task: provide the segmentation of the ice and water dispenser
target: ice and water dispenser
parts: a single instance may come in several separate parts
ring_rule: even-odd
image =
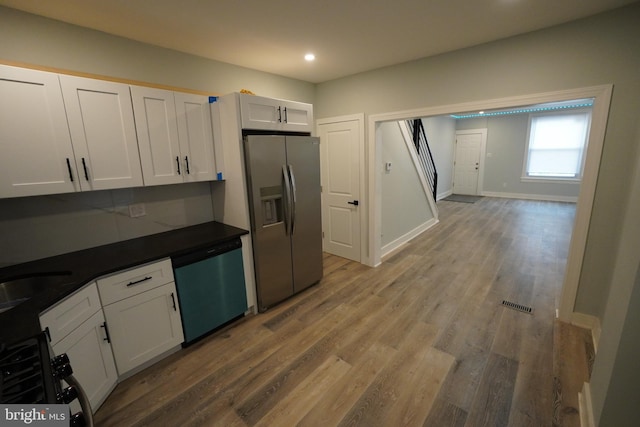
[[[260,187],[260,194],[262,210],[262,227],[283,222],[284,218],[282,186],[273,186],[269,187]]]

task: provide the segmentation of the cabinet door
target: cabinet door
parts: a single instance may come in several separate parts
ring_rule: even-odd
[[[82,189],[87,190],[94,190],[141,186],[143,182],[137,143],[131,98],[128,85],[111,82],[64,75],[59,75],[70,132]]]
[[[101,304],[96,283],[94,282],[77,291],[41,314],[39,319],[42,330],[47,329],[52,345],[56,344],[97,312],[101,310]]]
[[[165,90],[135,86],[130,86],[136,124],[136,129],[144,182],[145,186],[154,185],[174,184],[183,182],[183,171],[178,135],[176,108],[173,92]]]
[[[304,132],[311,132],[313,127],[313,108],[311,104],[256,96],[244,94],[240,94],[240,102],[242,129],[269,130]]]
[[[179,308],[175,288],[175,284],[172,282],[112,304],[105,306],[104,310],[108,325],[116,364],[119,374],[122,375],[182,343],[183,337]]]
[[[280,100],[268,98],[245,94],[240,94],[240,102],[242,129],[269,130],[280,130],[282,121],[282,109],[280,105]]]
[[[174,92],[177,114],[177,119],[180,147],[183,163],[183,178],[187,182],[216,180],[216,173],[210,111],[207,96]]]
[[[101,405],[116,385],[118,378],[110,343],[106,340],[105,322],[102,310],[100,310],[53,347],[53,351],[57,355],[64,353],[68,355],[75,377],[86,393],[90,401],[93,412]]]
[[[283,126],[282,130],[286,131],[307,132],[312,132],[313,124],[313,108],[312,104],[289,101],[282,101],[283,115]]]
[[[2,152],[0,159],[0,197],[10,197],[71,192],[76,190],[77,179],[74,158],[58,75],[51,73],[0,65],[0,145]]]

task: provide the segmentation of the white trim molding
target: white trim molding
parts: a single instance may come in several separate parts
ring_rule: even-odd
[[[399,237],[393,241],[385,245],[381,248],[382,258],[386,257],[411,240],[429,229],[438,223],[438,218],[432,218],[419,226]]]
[[[582,391],[578,393],[580,423],[581,427],[596,427],[593,412],[593,408],[591,396],[590,383],[584,382]]]
[[[576,203],[578,199],[577,197],[567,196],[545,195],[518,193],[491,192],[486,191],[482,193],[483,196],[492,197],[503,198],[518,199],[531,200],[546,201],[565,202]]]
[[[581,313],[573,312],[571,315],[571,319],[570,323],[575,326],[590,330],[591,332],[594,347],[594,351],[597,353],[599,341],[601,334],[601,326],[599,318],[595,316],[585,314]]]

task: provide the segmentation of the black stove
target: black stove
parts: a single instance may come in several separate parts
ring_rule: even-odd
[[[0,404],[68,404],[78,398],[83,411],[69,416],[70,426],[93,426],[93,422],[90,405],[86,395],[73,376],[73,372],[66,354],[58,355],[52,359],[46,334],[44,332],[36,336],[8,346],[0,343]],[[65,380],[69,385],[63,389],[61,380]]]
[[[57,396],[61,388],[59,382],[54,379],[49,362],[48,344],[46,338],[42,335],[0,349],[0,402],[8,404],[17,403],[29,403],[34,404],[57,403]]]

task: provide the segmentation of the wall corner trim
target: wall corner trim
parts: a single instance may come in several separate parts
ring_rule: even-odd
[[[581,427],[596,427],[593,414],[593,409],[591,397],[590,384],[586,382],[583,385],[582,391],[578,393],[580,422]]]
[[[592,332],[591,333],[594,347],[594,350],[597,354],[599,340],[601,333],[601,328],[600,319],[595,316],[585,314],[576,312],[573,312],[571,316],[570,324],[583,328],[588,329]]]

